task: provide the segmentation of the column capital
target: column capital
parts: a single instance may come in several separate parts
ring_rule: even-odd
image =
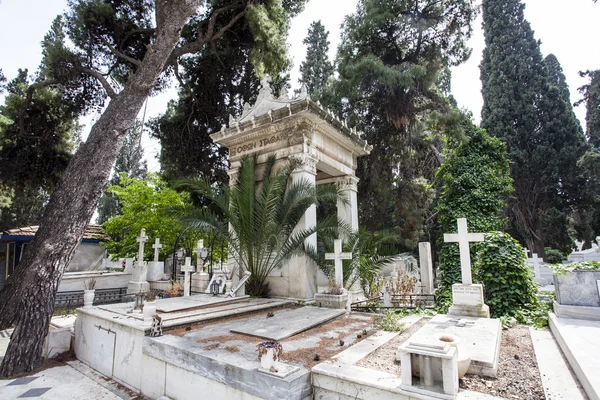
[[[317,170],[316,166],[319,160],[313,155],[306,153],[299,154],[294,154],[288,158],[298,160],[301,164],[294,170],[297,172],[307,172],[311,174],[316,175],[317,174]]]
[[[340,177],[335,180],[336,185],[340,191],[345,191],[349,190],[352,191],[357,192],[358,190],[357,186],[360,179],[355,176],[351,175],[345,175],[347,176]]]

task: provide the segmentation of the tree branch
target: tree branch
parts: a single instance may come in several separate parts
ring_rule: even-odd
[[[89,75],[97,79],[103,87],[107,93],[110,98],[116,97],[118,93],[114,89],[103,75],[97,71],[81,66],[75,66],[74,69],[78,71]]]
[[[222,27],[214,34],[214,28],[218,15],[225,11],[226,11],[236,8],[243,3],[238,2],[233,4],[223,7],[214,11],[211,15],[208,25],[207,30],[205,34],[198,33],[198,39],[175,49],[172,54],[171,59],[175,59],[186,54],[200,51],[208,43],[222,37],[226,31],[230,29],[234,24],[246,14],[246,8],[232,18],[226,25]]]
[[[29,106],[32,100],[33,94],[36,89],[46,87],[55,84],[59,84],[59,80],[51,79],[34,83],[27,88],[26,97],[25,102],[19,111],[18,114],[19,131],[21,136],[26,136],[24,124],[24,115],[26,110]]]
[[[115,56],[131,63],[138,67],[141,65],[141,61],[131,57],[125,54],[118,50],[113,46],[106,40],[101,36],[99,36],[99,38],[108,48]]]

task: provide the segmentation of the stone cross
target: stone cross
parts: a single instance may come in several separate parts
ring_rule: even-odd
[[[352,253],[346,252],[342,252],[342,243],[341,239],[334,239],[334,253],[325,253],[325,260],[334,260],[335,270],[335,283],[337,287],[343,287],[343,267],[342,260],[352,260]]]
[[[156,237],[155,242],[152,246],[154,250],[154,262],[159,262],[159,253],[160,249],[164,246],[161,244],[160,243],[160,239]]]
[[[194,272],[194,268],[191,262],[191,257],[186,257],[185,260],[185,264],[181,267],[181,271],[184,272],[184,296],[190,296],[190,272]]]
[[[230,291],[228,294],[228,297],[236,297],[236,295],[237,291],[241,288],[250,277],[251,276],[251,272],[247,271],[245,271],[243,276],[237,283]]]
[[[148,240],[148,236],[147,238],[145,230],[146,229],[142,228],[140,234],[140,235],[136,240],[139,244],[138,258],[137,261],[141,263],[142,261],[143,263],[144,252],[144,248],[145,242],[149,241]]]
[[[524,250],[526,260],[527,259],[529,259],[529,255],[528,255],[530,252],[530,250],[525,247]]]
[[[537,253],[533,253],[532,256],[532,258],[530,259],[534,268],[534,274],[536,278],[540,278],[540,262],[543,262],[543,259],[538,257]]]
[[[469,242],[480,242],[484,241],[484,233],[468,233],[467,218],[457,218],[458,234],[444,234],[444,242],[451,243],[458,243],[459,247],[461,264],[462,284],[469,285],[473,284],[472,283],[471,264]]]

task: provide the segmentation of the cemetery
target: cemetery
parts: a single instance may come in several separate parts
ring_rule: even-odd
[[[295,59],[289,52],[292,21],[315,0],[203,2],[182,0],[155,2],[70,0],[42,42],[40,68],[33,74],[24,69],[9,79],[0,73],[0,226],[0,398],[189,400],[193,399],[270,400],[600,400],[600,235],[600,179],[596,178],[600,144],[600,70],[578,73],[590,82],[578,89],[587,108],[585,135],[576,117],[563,69],[553,53],[544,57],[524,13],[526,0],[394,2],[355,0],[356,12],[341,18],[336,62],[329,61],[329,34],[320,20],[312,22],[305,39],[306,59],[300,63],[298,86],[291,85]],[[451,86],[453,70],[471,57],[470,39],[478,34],[486,41],[479,67],[483,107],[480,120],[456,98]],[[149,102],[177,82],[177,96],[146,115]],[[148,139],[159,144],[154,162],[143,155]],[[94,113],[93,121],[82,140],[83,117]],[[321,15],[343,3],[319,4]],[[483,32],[472,29],[481,11]]]

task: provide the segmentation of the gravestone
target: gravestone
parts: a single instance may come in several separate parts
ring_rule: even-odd
[[[438,314],[411,336],[405,343],[416,340],[423,341],[432,340],[438,337],[442,334],[449,334],[454,335],[460,338],[459,351],[463,349],[471,356],[471,363],[468,370],[468,374],[475,374],[493,377],[497,375],[500,353],[501,333],[502,327],[499,319],[481,318],[461,318]],[[399,350],[396,357],[397,361],[401,361],[402,354]]]
[[[243,277],[233,286],[228,294],[228,297],[236,297],[237,292],[238,292],[250,277],[251,276],[251,272],[247,271],[245,271]]]
[[[211,293],[211,287],[214,282],[217,282],[219,286],[219,294],[222,294],[224,292],[227,281],[227,275],[222,271],[214,271],[213,274],[212,278],[209,283],[207,288],[204,293]]]
[[[484,233],[469,233],[466,218],[457,218],[458,234],[444,234],[444,242],[449,243],[459,243],[462,283],[452,285],[453,303],[448,312],[448,315],[469,316],[490,318],[489,307],[484,303],[483,288],[482,284],[472,284],[471,264],[469,243],[484,241]]]
[[[185,264],[181,266],[181,270],[184,274],[184,297],[186,297],[190,296],[190,273],[194,271],[194,267],[191,263],[191,257],[186,257],[185,260]]]
[[[428,242],[419,242],[419,260],[422,290],[422,294],[433,294],[434,288],[433,265],[431,253],[431,244]]]
[[[128,294],[133,294],[142,292],[144,293],[149,291],[150,287],[147,281],[147,277],[148,265],[143,261],[144,251],[144,246],[148,239],[144,228],[142,228],[139,236],[136,241],[139,243],[138,256],[133,266],[132,279],[129,283],[127,291]]]
[[[342,241],[339,239],[334,239],[334,253],[325,253],[325,260],[334,260],[335,272],[335,280],[334,280],[336,287],[343,288],[343,265],[342,260],[352,260],[352,253],[348,252],[342,252]]]
[[[210,281],[210,277],[208,273],[204,271],[203,265],[204,261],[202,257],[202,252],[209,249],[204,249],[204,239],[198,240],[196,248],[194,249],[196,253],[196,266],[197,264],[196,272],[192,274],[191,281],[192,279],[192,289],[196,292],[205,292],[208,287]]]
[[[148,263],[148,267],[147,278],[148,281],[159,281],[165,279],[165,275],[164,262],[159,262],[159,251],[163,246],[160,242],[160,238],[156,238],[155,242],[152,246],[154,250],[154,260]]]
[[[290,310],[275,311],[273,316],[267,319],[261,316],[251,319],[245,324],[231,330],[231,332],[270,340],[279,341],[308,330],[313,327],[324,323],[345,314],[345,310],[314,307],[304,307],[296,309]]]

